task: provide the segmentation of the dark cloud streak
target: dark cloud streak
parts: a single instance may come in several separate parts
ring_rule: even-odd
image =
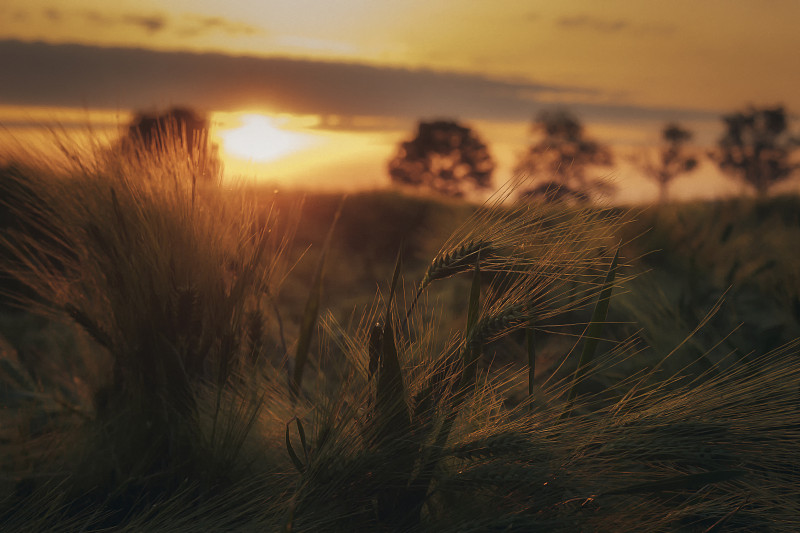
[[[81,12],[81,14],[85,21],[89,22],[90,24],[107,26],[120,23],[123,19],[115,19],[102,13],[102,12],[94,10],[89,10]]]
[[[60,10],[53,8],[48,9],[44,10],[43,14],[46,19],[53,22],[59,22],[62,18],[63,14]]]
[[[195,37],[217,32],[232,36],[239,35],[255,35],[264,33],[263,29],[246,23],[230,20],[223,17],[188,14],[172,17],[159,13],[144,14],[140,13],[132,13],[112,14],[97,10],[67,10],[49,7],[38,11],[19,10],[12,13],[9,17],[18,22],[26,22],[37,18],[51,24],[61,24],[67,21],[71,22],[77,19],[92,26],[100,26],[104,28],[120,26],[136,27],[150,34],[162,32],[169,32],[182,37]],[[3,11],[0,7],[0,16]]]
[[[155,33],[164,29],[168,23],[166,17],[159,15],[148,16],[134,15],[125,15],[120,19],[125,23],[141,27],[150,33]]]
[[[624,18],[612,19],[602,18],[584,14],[581,14],[559,18],[555,21],[556,25],[565,30],[587,30],[599,33],[612,34],[623,32],[631,32],[637,34],[657,34],[662,36],[671,34],[675,32],[676,28],[672,25],[656,23],[636,23]]]
[[[409,119],[424,117],[455,117],[463,119],[527,120],[539,109],[557,104],[536,101],[537,94],[552,94],[592,96],[600,93],[591,89],[492,79],[481,75],[423,70],[413,70],[348,63],[337,63],[277,57],[232,56],[215,53],[163,52],[140,49],[30,43],[13,40],[0,41],[0,61],[5,67],[0,73],[0,102],[13,105],[43,105],[116,109],[143,109],[183,103],[204,110],[231,110],[258,107],[299,114],[379,117]],[[694,111],[583,103],[568,106],[587,119],[659,119],[669,120],[707,118],[709,113]]]
[[[563,17],[557,20],[557,24],[564,28],[586,28],[605,33],[615,33],[630,27],[629,21],[622,19],[609,20],[585,15],[577,15],[575,16]]]
[[[249,35],[263,33],[259,28],[243,23],[233,21],[220,17],[195,17],[196,27],[211,31],[216,30],[231,34],[238,34]]]
[[[214,32],[219,32],[231,35],[251,35],[264,32],[260,29],[251,25],[226,19],[222,17],[213,17],[193,15],[186,15],[176,18],[169,18],[162,14],[145,15],[129,13],[117,16],[111,16],[95,11],[83,12],[84,17],[90,24],[113,25],[125,25],[138,27],[151,34],[168,31],[184,37],[194,37]]]

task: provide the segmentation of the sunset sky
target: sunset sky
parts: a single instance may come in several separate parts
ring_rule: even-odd
[[[18,138],[54,120],[66,128],[91,124],[114,132],[129,119],[131,110],[156,110],[182,103],[211,114],[229,171],[288,183],[331,188],[387,185],[386,163],[420,118],[452,117],[470,124],[489,145],[498,163],[496,182],[507,180],[517,154],[527,145],[530,119],[538,110],[561,105],[573,110],[586,124],[588,133],[625,154],[656,142],[661,127],[667,120],[678,120],[695,131],[697,145],[710,146],[721,133],[720,115],[746,106],[783,104],[795,115],[800,109],[800,31],[800,3],[795,0],[545,1],[366,0],[312,1],[117,0],[114,4],[97,0],[4,0],[0,5],[0,125]],[[740,190],[706,166],[676,185],[675,197]],[[655,194],[655,186],[639,180],[623,156],[610,177],[643,198]]]

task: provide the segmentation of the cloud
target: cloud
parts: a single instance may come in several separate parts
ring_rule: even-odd
[[[162,32],[169,32],[182,37],[195,37],[215,32],[233,36],[238,35],[251,35],[264,33],[263,29],[247,23],[230,20],[220,16],[205,16],[193,14],[186,14],[171,17],[161,13],[132,13],[110,14],[104,11],[94,10],[65,10],[52,7],[48,7],[37,11],[17,10],[9,16],[19,22],[25,22],[38,19],[50,24],[58,24],[78,20],[93,26],[101,26],[105,28],[116,26],[124,26],[136,28],[151,34]]]
[[[615,33],[630,27],[630,22],[624,19],[605,19],[594,17],[587,15],[577,15],[573,16],[559,18],[556,22],[559,26],[566,28],[585,28],[604,33]]]
[[[123,23],[138,26],[143,28],[150,33],[155,33],[164,29],[168,23],[166,17],[159,15],[146,16],[138,15],[132,15],[124,15],[119,19]]]
[[[98,120],[88,116],[84,119],[69,119],[65,120],[56,116],[46,119],[40,119],[0,118],[0,125],[4,128],[31,128],[36,129],[44,127],[54,128],[56,132],[71,129],[85,131],[90,126],[94,132],[103,129],[111,129],[118,130],[121,124],[120,120]]]
[[[85,21],[93,25],[100,25],[105,27],[117,25],[132,26],[137,27],[146,31],[151,34],[159,32],[165,29],[169,23],[168,19],[162,15],[147,15],[125,14],[117,16],[108,15],[102,12],[94,10],[88,10],[80,13],[81,18]],[[59,18],[63,17],[65,13],[57,12]]]
[[[193,17],[186,17],[189,19],[186,27],[183,31],[193,32],[192,34],[204,33],[211,31],[219,31],[227,34],[234,35],[238,34],[243,35],[249,35],[263,33],[261,29],[251,25],[226,19],[222,17],[209,17],[195,16]]]
[[[58,22],[62,19],[63,15],[61,11],[57,9],[53,8],[49,8],[42,11],[45,18],[52,22]]]
[[[233,21],[217,16],[210,17],[187,14],[176,18],[169,18],[162,14],[143,15],[130,13],[112,16],[95,11],[88,11],[83,14],[85,20],[92,24],[113,25],[125,25],[138,27],[149,33],[168,31],[183,37],[194,37],[214,32],[218,32],[230,35],[250,35],[264,32],[260,28],[244,23]]]
[[[30,15],[27,11],[20,9],[11,12],[9,18],[14,21],[22,23],[26,23],[30,20]]]
[[[314,114],[347,117],[381,117],[391,119],[410,119],[440,117],[510,121],[527,120],[542,107],[551,107],[560,93],[565,99],[603,94],[591,88],[551,85],[518,80],[499,80],[480,75],[428,70],[415,70],[351,63],[338,63],[279,57],[232,56],[218,53],[163,52],[142,49],[32,43],[13,40],[0,40],[0,63],[5,66],[0,75],[0,103],[12,105],[38,105],[116,109],[143,109],[178,104],[190,105],[207,111],[263,108],[297,114]],[[611,106],[583,102],[569,107],[587,119],[653,119],[676,120],[708,117],[705,112],[620,105]],[[547,103],[536,95],[547,96]]]
[[[652,33],[667,34],[672,33],[677,29],[673,26],[664,24],[650,23],[639,24],[623,18],[609,19],[583,14],[563,17],[556,20],[556,24],[565,29],[572,29],[579,30],[583,29],[597,32],[611,34],[626,31],[631,31],[639,34],[644,33]]]
[[[86,21],[92,24],[97,25],[103,25],[105,26],[121,22],[120,20],[116,20],[111,17],[106,15],[99,11],[92,10],[88,10],[81,13],[81,17]]]

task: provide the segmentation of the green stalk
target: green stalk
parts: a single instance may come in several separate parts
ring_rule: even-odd
[[[405,402],[405,390],[402,373],[392,327],[392,305],[398,281],[402,263],[402,255],[398,253],[387,302],[383,326],[379,332],[377,327],[373,329],[373,334],[380,334],[380,339],[370,339],[370,345],[372,349],[381,346],[377,353],[378,361],[370,361],[370,367],[377,367],[376,402],[377,435],[379,439],[386,438],[405,438],[410,431],[410,419]],[[375,356],[371,353],[371,359]]]
[[[577,386],[585,375],[594,357],[606,319],[618,266],[619,252],[618,248],[605,278],[601,292],[593,312],[591,320],[583,336],[585,340],[577,369],[568,396],[568,404],[561,418],[569,417],[571,413],[577,393]]]
[[[299,393],[305,364],[307,359],[313,333],[318,317],[322,291],[322,283],[324,271],[325,261],[331,245],[333,233],[340,216],[344,202],[344,197],[339,205],[327,235],[314,276],[310,293],[305,308],[297,344],[294,369],[291,388],[294,397]]]
[[[534,388],[535,370],[536,363],[535,342],[535,335],[533,327],[529,327],[525,329],[526,337],[526,341],[528,360],[529,371],[528,382],[528,393],[529,397],[532,397]]]

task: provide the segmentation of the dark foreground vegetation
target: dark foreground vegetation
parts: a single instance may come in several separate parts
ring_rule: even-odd
[[[629,210],[498,202],[480,207],[380,192],[340,197],[230,188],[196,176],[182,157],[149,158],[107,153],[95,159],[78,158],[57,168],[18,164],[2,169],[1,249],[4,290],[0,329],[0,529],[11,531],[250,531],[795,531],[800,529],[797,452],[800,429],[800,256],[800,201],[796,198],[741,200]]]

